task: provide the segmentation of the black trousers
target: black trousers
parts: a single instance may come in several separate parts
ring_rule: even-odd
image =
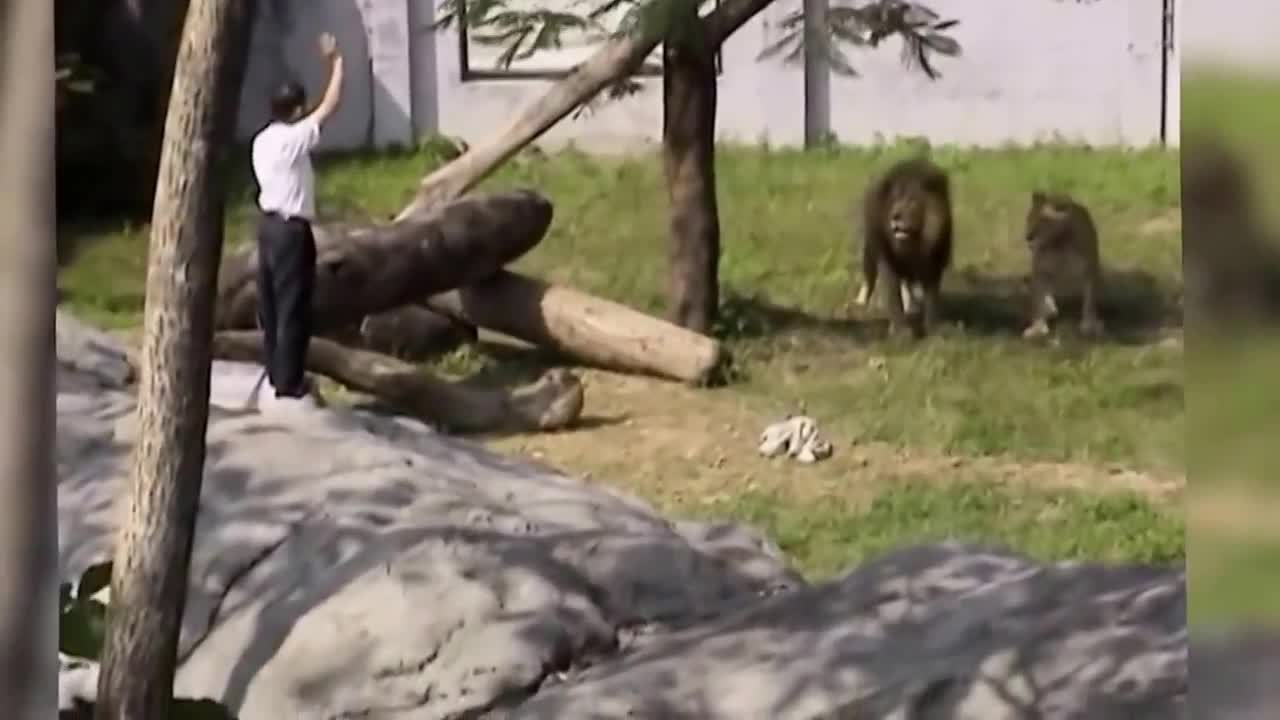
[[[258,254],[257,286],[259,302],[259,319],[263,332],[265,351],[265,367],[277,397],[299,397],[305,394],[305,361],[312,328],[312,297],[315,279],[317,250],[310,223],[302,218],[287,218],[275,213],[263,213],[259,221],[257,236]]]

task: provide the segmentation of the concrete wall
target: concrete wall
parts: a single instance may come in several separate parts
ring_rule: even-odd
[[[936,143],[995,145],[1062,138],[1098,144],[1146,145],[1160,141],[1162,106],[1166,85],[1176,91],[1176,73],[1163,73],[1163,0],[1114,0],[1083,4],[1045,0],[933,0],[929,4],[943,16],[961,20],[953,33],[965,48],[963,58],[938,60],[943,77],[935,82],[901,66],[896,39],[878,49],[850,53],[861,78],[831,77],[827,102],[818,102],[814,122],[846,142],[871,142],[879,137],[922,136]],[[290,73],[317,95],[322,89],[324,69],[315,50],[315,37],[323,28],[335,33],[347,59],[348,76],[343,106],[323,137],[327,148],[405,143],[434,131],[478,143],[506,128],[518,111],[547,89],[550,79],[464,79],[457,32],[433,31],[436,0],[267,0],[256,30],[241,114],[240,133],[246,137],[263,124],[270,87]],[[804,141],[804,68],[775,59],[757,61],[759,51],[777,37],[779,21],[800,7],[800,0],[778,0],[730,39],[722,50],[723,69],[719,89],[718,133],[726,139],[793,145]],[[586,118],[563,120],[544,137],[543,144],[558,145],[570,140],[591,150],[627,150],[658,141],[661,129],[660,79],[643,79],[644,91],[628,100],[605,104]],[[584,45],[526,59],[523,67],[566,68],[590,54],[594,46]],[[491,70],[494,51],[473,41],[468,44],[471,70]],[[1255,4],[1258,12],[1280,12],[1267,0],[1233,0],[1233,4]],[[1176,129],[1176,111],[1165,116],[1165,124]],[[1208,4],[1209,0],[1185,0],[1189,7]]]

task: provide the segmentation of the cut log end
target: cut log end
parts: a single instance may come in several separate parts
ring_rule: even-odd
[[[504,270],[484,281],[451,292],[434,295],[425,302],[431,309],[477,326],[484,327],[556,351],[581,362],[606,369],[661,377],[696,385],[713,384],[728,357],[719,341],[611,301]]]

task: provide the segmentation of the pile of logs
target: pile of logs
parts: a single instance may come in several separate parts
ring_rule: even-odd
[[[314,229],[319,253],[313,308],[316,335],[308,356],[308,369],[408,413],[461,432],[554,430],[571,425],[583,410],[583,390],[579,379],[564,370],[552,370],[528,386],[496,390],[434,377],[412,364],[477,338],[480,327],[540,346],[586,365],[697,384],[708,381],[723,360],[722,349],[717,341],[616,303],[509,271],[504,268],[536,246],[547,232],[554,212],[550,201],[532,189],[469,195],[438,207],[413,212],[381,225],[318,224]],[[225,258],[220,270],[215,355],[225,359],[261,361],[262,334],[257,331],[256,251],[249,242]]]

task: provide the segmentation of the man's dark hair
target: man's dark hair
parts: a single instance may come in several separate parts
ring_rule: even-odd
[[[290,80],[283,83],[277,88],[270,101],[271,116],[274,121],[281,122],[291,122],[297,119],[298,112],[305,105],[306,99],[305,90],[298,82]]]

